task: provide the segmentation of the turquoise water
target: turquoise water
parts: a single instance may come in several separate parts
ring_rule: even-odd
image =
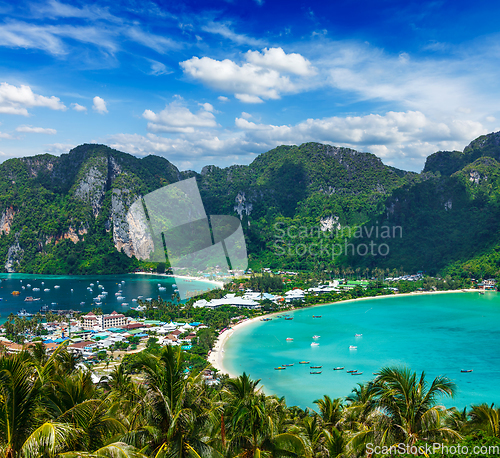
[[[51,310],[58,309],[71,309],[87,312],[96,306],[94,299],[103,291],[98,285],[102,285],[109,294],[102,301],[101,307],[106,314],[115,310],[121,312],[138,305],[131,300],[143,295],[145,299],[160,297],[165,300],[170,300],[174,290],[171,286],[177,281],[172,278],[163,276],[134,274],[111,276],[52,276],[17,274],[0,274],[0,323],[4,322],[10,313],[16,313],[22,309],[34,314],[40,311],[42,305],[48,305]],[[28,295],[41,300],[30,302],[23,301]],[[200,282],[199,290],[206,289],[207,284]],[[118,300],[116,294],[120,290],[124,299]],[[13,296],[12,291],[20,291],[20,296]],[[164,291],[159,290],[158,284],[167,289]],[[40,288],[39,292],[32,291],[34,287]],[[91,287],[92,291],[88,291],[87,287]],[[57,284],[61,288],[54,288]],[[123,307],[122,303],[129,303]],[[183,281],[178,279],[177,283]],[[93,288],[89,285],[93,283]],[[46,292],[46,288],[50,290]]]
[[[453,399],[442,399],[443,405],[461,407],[484,402],[500,404],[500,295],[496,293],[450,293],[381,298],[340,303],[289,312],[294,319],[274,318],[268,322],[258,322],[235,331],[225,347],[224,365],[232,374],[240,374],[244,371],[254,379],[260,379],[266,393],[285,397],[288,405],[315,408],[313,401],[327,394],[334,398],[347,396],[356,384],[374,379],[373,373],[386,365],[405,365],[418,372],[425,370],[429,381],[439,375],[446,375],[457,384],[459,394]],[[322,374],[310,374],[310,365],[323,365]],[[278,371],[273,368],[291,362],[294,366]],[[363,375],[353,376],[345,372],[350,369],[362,371]],[[313,335],[321,336],[317,341],[320,345],[312,348]],[[345,371],[332,371],[337,366],[345,366]],[[473,369],[473,373],[460,373],[461,369]],[[299,365],[300,360],[310,360],[310,364]],[[350,345],[357,346],[357,350],[349,350]],[[294,338],[290,343],[285,338]],[[319,314],[323,318],[312,318]]]

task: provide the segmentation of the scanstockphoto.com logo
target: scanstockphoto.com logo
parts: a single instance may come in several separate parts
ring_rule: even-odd
[[[339,226],[329,229],[319,226],[307,226],[287,225],[282,222],[276,222],[274,226],[274,253],[279,256],[331,258],[332,260],[341,255],[352,256],[388,256],[390,248],[388,243],[389,239],[403,238],[403,231],[401,226],[394,226],[380,225],[349,227],[351,226]]]
[[[201,279],[214,276],[216,274],[225,274],[221,281],[230,281],[227,274],[246,270],[248,263],[246,246],[240,221],[237,217],[222,215],[207,215],[195,179],[191,178],[161,188],[135,201],[131,206],[127,215],[127,222],[134,230],[130,231],[135,254],[140,259],[155,262],[165,262],[167,256],[175,277],[184,276],[193,276]],[[200,288],[194,283],[177,281],[181,300],[198,294]],[[216,288],[215,284],[211,289]]]

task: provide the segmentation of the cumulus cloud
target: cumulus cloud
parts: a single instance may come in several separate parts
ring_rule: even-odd
[[[301,85],[291,80],[289,76],[283,75],[277,70],[269,66],[268,54],[273,50],[265,50],[263,54],[246,54],[247,58],[262,62],[258,65],[249,62],[239,65],[233,61],[228,59],[220,61],[207,57],[194,57],[180,64],[186,74],[203,83],[216,89],[233,92],[239,100],[249,103],[260,103],[264,99],[279,99],[282,94],[298,92]],[[291,66],[290,62],[286,62],[287,54],[278,67]],[[294,62],[299,61],[298,54],[290,59]],[[305,67],[298,66],[296,71],[303,72]],[[277,52],[281,55],[282,50]]]
[[[16,129],[17,132],[28,133],[36,133],[53,135],[57,133],[56,129],[49,128],[35,127],[24,125],[20,126],[19,125]]]
[[[93,110],[94,110],[99,113],[103,114],[108,112],[107,108],[106,103],[101,97],[97,96],[96,95],[93,99]]]
[[[13,138],[12,135],[4,132],[0,132],[0,139],[11,139]]]
[[[21,115],[28,116],[28,108],[35,107],[46,107],[55,110],[65,110],[66,106],[61,102],[59,98],[53,96],[49,97],[44,96],[34,93],[30,87],[26,85],[16,86],[4,82],[0,84],[0,113]]]
[[[53,144],[49,144],[44,146],[44,152],[52,154],[57,154],[57,155],[69,152],[72,149],[77,145],[62,143],[55,143]]]
[[[166,106],[161,112],[157,113],[150,110],[145,110],[143,116],[148,122],[148,129],[152,132],[188,133],[192,133],[199,128],[212,128],[217,126],[216,119],[212,112],[214,107],[208,103],[202,104],[202,108],[195,113],[192,112],[180,102],[174,101]]]
[[[86,107],[81,105],[77,103],[72,103],[71,106],[73,110],[81,112],[86,112],[87,110],[87,108]]]
[[[229,98],[224,96],[219,96],[218,99],[219,101],[224,102],[224,103],[229,101]]]
[[[286,54],[282,48],[265,48],[262,52],[256,51],[248,51],[246,54],[246,60],[251,63],[259,67],[273,69],[280,72],[291,73],[303,76],[309,76],[315,74],[316,70],[312,66],[310,62],[300,54],[294,53]]]

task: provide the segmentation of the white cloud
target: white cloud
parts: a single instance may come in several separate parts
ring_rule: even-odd
[[[222,23],[210,22],[202,27],[202,30],[209,33],[219,35],[239,45],[247,45],[256,47],[265,45],[265,41],[251,37],[244,34],[239,34],[235,32],[229,27],[230,23]]]
[[[106,103],[101,97],[97,96],[96,95],[93,99],[93,110],[94,110],[99,113],[103,114],[108,112],[107,108]]]
[[[246,60],[251,63],[259,67],[273,69],[280,72],[291,73],[303,76],[309,76],[315,74],[316,70],[312,66],[310,62],[300,54],[294,53],[286,54],[282,48],[265,48],[262,52],[256,51],[248,51],[246,54]]]
[[[461,149],[474,138],[487,133],[487,129],[479,122],[455,119],[451,119],[438,121],[427,117],[422,113],[417,111],[389,112],[384,115],[373,115],[345,117],[333,117],[318,119],[308,119],[295,125],[279,125],[257,124],[242,118],[236,118],[235,126],[245,132],[245,141],[251,144],[265,144],[269,148],[282,144],[299,144],[312,141],[340,146],[350,147],[359,151],[367,151],[379,155],[384,161],[401,167],[405,165],[413,170],[423,164],[423,158],[436,151],[446,149]]]
[[[494,122],[496,121],[496,118],[492,116],[487,116],[486,119],[486,121],[491,122],[489,123]]]
[[[53,96],[49,97],[35,94],[30,87],[26,85],[16,86],[4,82],[0,84],[0,113],[21,115],[28,116],[28,108],[35,107],[46,107],[55,110],[65,110],[66,108],[59,98]]]
[[[252,117],[252,115],[251,114],[246,112],[242,112],[241,114],[242,118],[247,119],[253,118]]]
[[[143,117],[148,121],[148,130],[155,132],[188,133],[193,133],[198,128],[212,128],[217,126],[216,119],[212,112],[214,107],[209,103],[202,104],[202,108],[195,113],[192,112],[180,102],[175,101],[167,105],[162,111],[157,114],[150,110],[144,110]]]
[[[137,27],[131,27],[133,28],[128,28],[125,32],[128,37],[132,40],[143,45],[144,46],[152,49],[161,54],[164,54],[168,50],[174,48],[178,48],[179,46],[176,42],[168,38],[143,31],[143,30]]]
[[[219,96],[218,99],[219,101],[224,102],[224,103],[229,101],[229,98],[224,96]]]
[[[249,63],[245,63],[240,66],[234,62],[228,59],[220,61],[207,57],[194,57],[186,61],[180,63],[185,73],[207,85],[220,90],[235,92],[236,97],[244,102],[256,103],[260,102],[264,99],[279,99],[282,93],[287,93],[296,92],[297,89],[288,76],[282,76],[277,70],[266,68]]]
[[[28,133],[37,133],[53,135],[57,133],[56,129],[49,128],[35,127],[24,125],[20,126],[19,125],[16,129],[17,132]]]
[[[0,139],[11,139],[13,138],[11,134],[6,133],[2,132],[0,132]]]
[[[53,144],[49,144],[44,146],[44,152],[57,155],[69,152],[72,149],[77,145],[60,143],[55,143]]]
[[[173,73],[173,71],[166,67],[163,63],[150,59],[149,60],[151,64],[151,70],[149,74],[156,76],[169,74]]]
[[[81,112],[86,112],[87,110],[87,108],[86,107],[81,105],[77,103],[72,103],[71,106],[73,110]]]

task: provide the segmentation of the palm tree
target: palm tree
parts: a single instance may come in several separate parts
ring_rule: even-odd
[[[416,373],[406,368],[392,367],[381,368],[374,382],[379,387],[380,391],[377,403],[380,410],[386,415],[390,422],[391,433],[398,442],[402,442],[412,445],[418,440],[427,440],[461,438],[460,434],[450,428],[443,425],[443,419],[447,416],[448,412],[444,407],[436,405],[437,397],[441,395],[454,396],[456,390],[455,385],[449,378],[442,376],[436,377],[430,385],[426,382],[424,372],[418,377]]]
[[[313,402],[317,404],[320,411],[320,414],[324,425],[330,432],[333,428],[337,428],[341,421],[343,416],[343,411],[342,398],[337,398],[332,400],[328,395],[324,395],[322,399],[316,400]]]
[[[489,435],[497,437],[500,437],[500,409],[494,407],[494,403],[490,406],[484,403],[479,405],[474,405],[469,413],[471,420],[471,426],[478,428],[485,432]]]
[[[185,373],[184,361],[182,351],[179,347],[175,348],[168,346],[163,348],[159,356],[143,352],[136,356],[137,360],[132,368],[138,369],[143,373],[146,395],[142,402],[142,414],[146,427],[139,432],[149,437],[149,443],[144,450],[146,453],[151,452],[153,457],[180,457],[195,456],[196,451],[200,451],[209,448],[204,439],[203,429],[210,417],[211,407],[207,397],[204,385],[200,383],[200,375],[195,376]]]

